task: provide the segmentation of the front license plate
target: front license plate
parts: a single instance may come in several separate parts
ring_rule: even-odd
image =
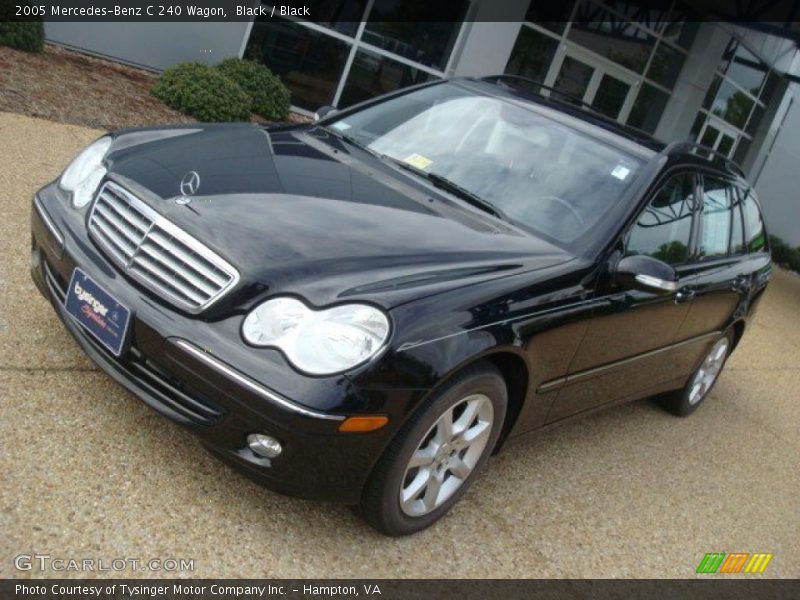
[[[121,304],[80,269],[76,268],[73,272],[67,292],[65,303],[66,310],[76,320],[99,342],[116,356],[120,356],[124,346],[131,315],[130,310]]]

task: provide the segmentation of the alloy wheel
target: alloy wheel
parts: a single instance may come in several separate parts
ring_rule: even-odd
[[[492,429],[494,410],[491,400],[485,394],[472,394],[455,403],[442,414],[423,438],[408,462],[400,491],[400,505],[404,514],[415,517],[426,515],[446,502],[467,479],[477,464],[486,448]]]
[[[724,365],[727,356],[729,345],[729,341],[728,337],[723,337],[715,343],[711,350],[693,377],[688,399],[690,405],[694,405],[700,402],[705,396],[716,380]]]

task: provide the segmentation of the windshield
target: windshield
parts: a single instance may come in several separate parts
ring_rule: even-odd
[[[570,245],[595,226],[616,204],[643,164],[640,159],[557,121],[511,99],[486,95],[454,83],[444,83],[413,92],[345,116],[328,124],[332,129],[377,153],[408,164],[419,172],[441,177],[481,199],[507,217],[556,242]]]

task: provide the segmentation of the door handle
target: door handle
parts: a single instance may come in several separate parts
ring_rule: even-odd
[[[695,295],[695,290],[688,287],[682,287],[675,295],[675,304],[683,303],[689,301],[693,299]]]

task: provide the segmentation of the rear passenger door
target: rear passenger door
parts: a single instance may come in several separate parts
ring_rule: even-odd
[[[705,173],[701,178],[702,192],[700,196],[699,216],[695,247],[695,270],[694,297],[689,312],[676,337],[676,343],[685,342],[673,358],[679,362],[674,367],[679,371],[690,372],[718,332],[722,331],[730,325],[744,305],[752,284],[752,274],[748,268],[741,207],[742,201],[737,185],[723,178]]]

